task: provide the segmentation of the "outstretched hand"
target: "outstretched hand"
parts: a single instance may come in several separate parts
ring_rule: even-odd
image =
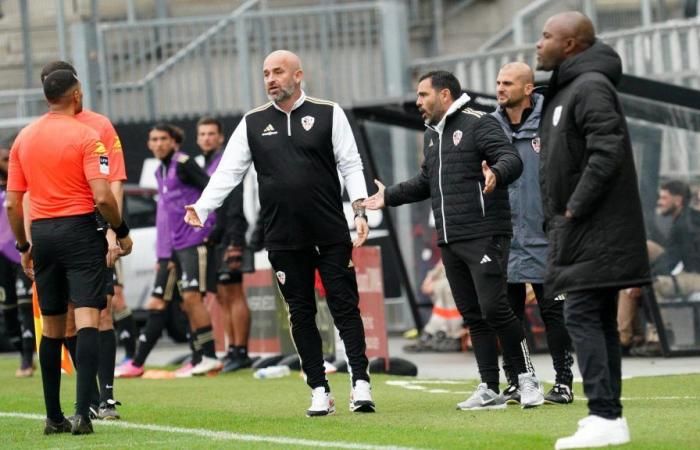
[[[362,205],[366,208],[372,210],[377,210],[383,208],[385,205],[385,186],[379,181],[375,179],[374,182],[378,188],[378,190],[376,193],[365,200]]]
[[[482,161],[482,172],[485,179],[483,193],[486,194],[493,192],[496,186],[497,180],[495,175],[488,165],[486,161]]]
[[[204,227],[194,208],[194,204],[185,206],[186,214],[184,218],[185,222],[191,226],[196,227]]]

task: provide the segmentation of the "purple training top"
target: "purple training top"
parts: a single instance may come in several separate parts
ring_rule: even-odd
[[[0,194],[0,253],[9,260],[19,264],[21,260],[19,252],[15,249],[15,238],[11,229],[5,207],[6,191],[1,189]]]
[[[160,197],[163,201],[161,209],[164,213],[165,221],[170,232],[171,242],[173,250],[179,250],[201,244],[205,241],[214,226],[208,222],[201,228],[193,227],[184,222],[185,206],[196,202],[201,194],[200,189],[184,183],[177,177],[176,168],[179,161],[184,161],[189,157],[181,152],[175,152],[166,170],[162,165],[156,172],[156,178],[158,182],[158,189]]]

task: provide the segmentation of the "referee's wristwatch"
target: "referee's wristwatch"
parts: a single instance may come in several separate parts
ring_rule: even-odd
[[[18,242],[15,242],[15,247],[17,251],[21,253],[25,253],[30,249],[31,245],[29,241],[28,241],[24,243],[26,244],[21,245],[20,246]]]
[[[367,216],[365,212],[359,212],[361,213],[356,213],[354,216],[355,219],[360,218],[365,220],[366,221],[368,220]]]

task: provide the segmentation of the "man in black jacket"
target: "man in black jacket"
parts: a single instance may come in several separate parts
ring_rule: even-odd
[[[424,159],[419,174],[411,179],[387,188],[376,180],[379,191],[365,202],[366,208],[375,209],[419,201],[431,198],[433,211],[447,277],[458,308],[469,329],[482,382],[471,397],[457,406],[460,410],[505,409],[505,401],[499,390],[498,338],[501,344],[506,362],[518,374],[522,407],[538,406],[544,402],[543,394],[531,364],[521,321],[515,316],[507,298],[507,264],[512,226],[507,185],[519,177],[524,167],[518,153],[506,137],[494,116],[468,108],[469,95],[462,94],[458,80],[449,72],[437,71],[422,75],[417,90],[417,104],[427,125],[424,138]]]
[[[553,16],[546,23],[537,46],[538,70],[553,70],[540,127],[542,141],[540,178],[545,220],[550,245],[544,295],[565,296],[565,320],[575,348],[589,408],[589,416],[579,422],[579,429],[573,436],[558,439],[556,449],[606,446],[630,442],[626,420],[621,417],[621,354],[616,322],[617,294],[620,289],[650,283],[650,274],[645,242],[645,231],[629,134],[615,86],[621,77],[621,60],[614,50],[596,39],[592,22],[580,12],[568,12]]]

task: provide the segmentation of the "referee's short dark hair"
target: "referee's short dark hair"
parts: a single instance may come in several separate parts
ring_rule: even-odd
[[[664,190],[668,192],[674,196],[678,196],[682,197],[684,206],[687,206],[690,202],[691,196],[691,192],[688,184],[682,181],[678,180],[671,180],[661,184],[660,190]]]
[[[197,121],[196,127],[197,131],[201,125],[214,125],[217,127],[219,134],[223,134],[223,126],[221,122],[221,121],[210,116],[205,116],[201,118]]]
[[[58,70],[49,74],[43,82],[43,89],[46,99],[51,103],[56,103],[67,93],[78,84],[78,80],[74,73],[68,70]]]
[[[77,78],[77,71],[69,62],[58,60],[47,63],[42,69],[40,77],[41,77],[41,82],[43,83],[48,75],[58,70],[68,70],[72,72]]]
[[[444,89],[448,89],[449,90],[453,100],[455,100],[461,96],[462,90],[459,82],[455,76],[450,72],[442,70],[435,71],[432,71],[425,74],[420,77],[419,82],[427,79],[431,79],[432,87],[439,92]]]

